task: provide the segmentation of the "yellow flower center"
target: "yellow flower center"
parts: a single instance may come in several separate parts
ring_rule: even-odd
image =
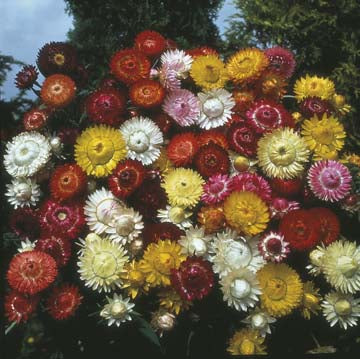
[[[250,162],[247,157],[241,156],[237,156],[235,160],[234,161],[234,166],[236,170],[240,172],[244,172],[248,170],[250,166]]]
[[[56,64],[60,66],[64,64],[65,60],[65,58],[63,54],[58,53],[58,55],[57,53],[54,57],[54,61]]]
[[[123,315],[127,310],[126,306],[124,303],[120,302],[114,302],[111,306],[110,310],[111,316],[115,318],[119,318],[123,316]]]
[[[116,273],[117,267],[117,262],[115,256],[110,252],[103,251],[105,252],[98,253],[93,257],[92,264],[92,269],[95,275],[104,279],[108,278],[112,276]]]
[[[312,132],[312,136],[316,142],[319,142],[320,144],[327,145],[331,144],[334,140],[334,134],[332,130],[326,127],[319,126],[315,128],[314,128]]]
[[[245,207],[241,207],[238,209],[239,217],[239,221],[246,225],[250,226],[255,223],[256,223],[257,217],[257,215],[256,210],[255,210],[250,207],[247,207],[243,206]]]
[[[249,339],[245,338],[241,343],[239,347],[240,354],[245,355],[250,355],[255,353],[255,344]]]
[[[352,308],[351,304],[348,300],[344,299],[341,299],[336,302],[334,307],[337,314],[342,315],[340,316],[345,316],[350,314],[352,310]]]
[[[287,166],[294,162],[294,161],[296,157],[296,151],[294,147],[288,144],[281,141],[272,146],[269,150],[269,157],[272,163],[273,163],[277,166]]]
[[[90,161],[94,165],[103,165],[109,162],[113,156],[115,150],[113,142],[107,138],[95,138],[90,141],[87,148],[87,155]]]
[[[63,221],[63,219],[64,221],[67,217],[66,213],[62,212],[59,212],[57,216],[59,220]]]
[[[167,275],[170,273],[170,269],[175,267],[175,261],[171,254],[166,252],[161,252],[157,257],[154,264],[156,270],[162,274]]]
[[[267,282],[266,291],[268,297],[272,300],[276,301],[284,299],[287,293],[287,286],[285,281],[279,278],[272,278]]]
[[[236,63],[236,64],[239,71],[247,71],[251,69],[253,64],[253,62],[251,58],[249,57],[245,57],[241,59]]]
[[[212,83],[216,83],[219,80],[220,76],[220,72],[219,68],[215,67],[211,65],[206,65],[204,69],[204,77],[205,81]]]

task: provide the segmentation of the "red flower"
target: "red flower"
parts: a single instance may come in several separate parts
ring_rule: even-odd
[[[181,236],[186,233],[175,225],[175,224],[168,222],[162,223],[150,223],[146,224],[143,233],[143,238],[146,246],[151,243],[156,243],[160,240],[168,240],[177,241]]]
[[[44,110],[42,110],[38,108],[33,108],[25,113],[23,117],[23,122],[25,130],[29,131],[38,130],[42,128],[47,123],[48,119],[48,112]]]
[[[199,147],[197,138],[195,134],[191,132],[188,132],[176,135],[170,140],[170,141],[167,147],[167,154],[169,159],[177,166],[184,166],[189,165],[192,161]]]
[[[46,200],[43,204],[40,210],[39,219],[40,217],[40,224],[44,234],[49,233],[68,239],[72,239],[76,238],[83,228],[85,221],[82,206],[77,204],[60,204],[52,200]]]
[[[73,315],[81,303],[82,297],[77,286],[68,284],[62,284],[61,286],[54,288],[50,296],[47,301],[47,308],[50,314],[54,319],[59,320],[63,320],[68,318]]]
[[[47,105],[51,107],[57,108],[61,108],[66,106],[74,99],[76,90],[76,86],[74,81],[68,76],[60,74],[55,74],[46,78],[42,86],[40,95],[43,102]]]
[[[291,248],[302,251],[303,250],[307,250],[312,248],[319,242],[321,234],[317,219],[313,214],[308,211],[302,209],[298,209],[289,212],[281,219],[279,227],[279,231],[284,235],[285,241],[289,242]]]
[[[88,116],[92,121],[104,124],[115,125],[119,123],[119,119],[122,114],[126,111],[126,98],[124,94],[118,90],[114,88],[107,87],[99,89],[91,94],[86,100],[85,104],[86,112]]]
[[[137,210],[145,219],[152,220],[156,218],[158,209],[162,209],[166,207],[167,202],[167,198],[166,194],[164,190],[160,185],[160,180],[157,176],[153,179],[148,179],[144,180],[143,184],[135,191],[131,197],[131,202],[135,210]]]
[[[87,176],[77,164],[65,164],[57,167],[52,174],[49,185],[52,197],[59,201],[67,200],[76,196],[83,192],[86,188]]]
[[[293,128],[295,124],[293,119],[289,112],[285,109],[282,105],[275,102],[263,99],[255,102],[246,113],[246,116],[250,125],[254,128],[255,132],[261,134],[272,131],[277,128],[284,127],[289,127]]]
[[[271,202],[271,196],[272,192],[269,184],[265,179],[256,173],[245,172],[234,176],[230,179],[232,180],[231,186],[234,191],[248,191],[253,192],[256,194],[266,202]]]
[[[41,291],[48,287],[55,279],[58,273],[55,260],[49,254],[35,250],[17,253],[11,260],[7,274],[7,280],[12,288],[22,293],[26,293],[32,295]]]
[[[212,142],[227,150],[229,146],[225,135],[221,132],[215,129],[210,129],[212,130],[206,130],[201,132],[198,136],[198,142],[199,146],[207,145],[208,144]]]
[[[265,50],[265,53],[269,60],[269,64],[268,68],[272,71],[286,78],[290,78],[294,72],[296,63],[294,56],[292,52],[282,47],[276,46],[277,47],[270,48]]]
[[[165,95],[165,90],[159,82],[153,80],[147,79],[142,79],[132,84],[129,91],[129,95],[133,105],[147,109],[159,106],[163,102]]]
[[[19,293],[16,291],[11,291],[5,298],[4,306],[5,308],[5,315],[9,322],[16,322],[18,323],[27,321],[32,313],[35,311],[39,300],[38,296],[29,296]]]
[[[115,169],[112,174],[108,179],[108,184],[111,191],[118,197],[124,198],[128,196],[136,190],[141,185],[144,180],[145,176],[145,169],[141,162],[134,160],[128,159],[119,163]]]
[[[71,253],[71,245],[69,241],[62,238],[51,235],[48,234],[42,238],[37,241],[36,244],[35,249],[48,254],[52,256],[55,260],[58,267],[64,266],[68,261],[70,257]]]
[[[300,111],[304,117],[309,118],[314,117],[312,116],[317,115],[320,119],[325,113],[330,116],[331,112],[331,106],[329,102],[325,100],[323,100],[317,97],[309,97],[305,99],[300,103]]]
[[[67,43],[61,42],[51,42],[46,44],[39,50],[37,58],[37,65],[40,71],[44,76],[48,76],[55,73],[65,73],[67,74],[72,72],[76,69],[78,65],[76,49],[71,45]]]
[[[191,49],[190,49],[186,51],[188,55],[193,56],[191,57],[195,58],[199,56],[214,55],[218,56],[219,55],[217,51],[214,49],[206,46],[203,46]]]
[[[115,53],[111,59],[110,64],[111,73],[119,80],[129,85],[141,79],[149,78],[150,73],[151,63],[149,59],[145,55],[139,51],[134,49],[124,49]]]
[[[30,89],[36,81],[38,77],[38,72],[35,66],[31,65],[26,65],[28,66],[25,66],[18,72],[16,76],[15,83],[16,87],[20,89]]]
[[[256,155],[258,137],[253,129],[249,126],[244,123],[234,123],[229,129],[227,135],[228,142],[231,149],[243,155],[252,157]]]
[[[295,196],[299,194],[303,187],[303,181],[301,178],[287,179],[274,178],[270,179],[270,184],[273,190],[279,195],[287,198]]]
[[[165,134],[169,131],[171,127],[173,122],[174,122],[170,116],[163,112],[158,112],[160,113],[155,114],[152,118],[155,123],[160,129],[163,134]]]
[[[171,274],[171,284],[182,298],[183,300],[192,301],[196,299],[201,299],[209,294],[214,284],[214,275],[211,266],[209,262],[197,257],[189,257],[186,261],[182,262],[178,270],[172,269]]]
[[[27,238],[33,239],[38,238],[40,233],[40,229],[38,213],[35,209],[29,208],[18,208],[12,212],[9,222],[10,227],[19,237],[24,238],[29,237]]]
[[[152,57],[159,56],[165,49],[166,45],[166,41],[164,37],[159,33],[155,31],[146,30],[138,34],[135,39],[135,45],[134,47],[148,56]]]
[[[339,236],[340,232],[340,222],[336,214],[331,210],[327,208],[321,207],[313,208],[309,209],[310,214],[314,216],[317,220],[318,225],[320,228],[320,242],[324,243],[326,246],[337,240]]]
[[[197,170],[203,177],[209,177],[216,174],[228,174],[230,166],[230,161],[227,152],[223,148],[216,144],[212,142],[208,144],[200,147],[196,154],[194,158],[194,163]]]

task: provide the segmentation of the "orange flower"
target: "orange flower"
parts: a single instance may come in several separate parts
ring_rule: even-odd
[[[159,82],[153,80],[147,79],[142,79],[133,84],[130,88],[129,94],[131,100],[134,105],[144,108],[152,108],[158,106],[162,103],[165,96],[165,90]]]

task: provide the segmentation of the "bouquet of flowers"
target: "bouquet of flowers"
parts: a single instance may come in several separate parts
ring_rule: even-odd
[[[20,89],[32,89],[40,96],[37,105],[25,113],[14,137],[5,145],[4,166],[10,177],[6,194],[11,210],[8,225],[22,243],[9,263],[6,277],[9,285],[5,301],[5,312],[10,323],[26,322],[37,310],[45,310],[55,320],[67,320],[91,294],[100,293],[98,316],[110,325],[120,326],[141,314],[161,336],[175,326],[177,316],[188,311],[194,303],[205,300],[213,291],[221,291],[224,306],[229,306],[242,323],[229,341],[228,353],[235,354],[265,354],[265,343],[277,321],[298,310],[306,321],[321,313],[330,326],[338,325],[345,330],[356,325],[360,314],[360,245],[341,234],[341,216],[357,216],[360,210],[359,187],[360,156],[344,151],[346,135],[344,127],[346,114],[351,110],[330,79],[307,75],[294,81],[293,95],[287,95],[287,88],[295,69],[294,55],[287,49],[275,47],[264,50],[253,48],[240,49],[225,61],[213,48],[200,47],[184,51],[158,33],[147,30],[137,35],[133,47],[116,51],[109,61],[109,71],[95,88],[87,88],[89,72],[79,61],[75,48],[67,43],[51,42],[39,50],[36,67],[27,65],[17,74],[16,83]],[[65,281],[62,273],[67,265],[80,279],[72,283]],[[305,255],[307,264],[300,268],[294,265],[294,258]],[[150,313],[142,303],[150,300],[157,309]],[[38,70],[46,77],[41,85],[37,82]],[[318,282],[324,284],[325,291],[321,291]]]

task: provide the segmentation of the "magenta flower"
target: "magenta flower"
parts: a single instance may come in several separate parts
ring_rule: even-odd
[[[226,175],[219,174],[215,174],[209,178],[207,183],[203,187],[204,192],[201,198],[201,200],[207,204],[213,204],[218,203],[224,200],[231,192],[231,179]]]

